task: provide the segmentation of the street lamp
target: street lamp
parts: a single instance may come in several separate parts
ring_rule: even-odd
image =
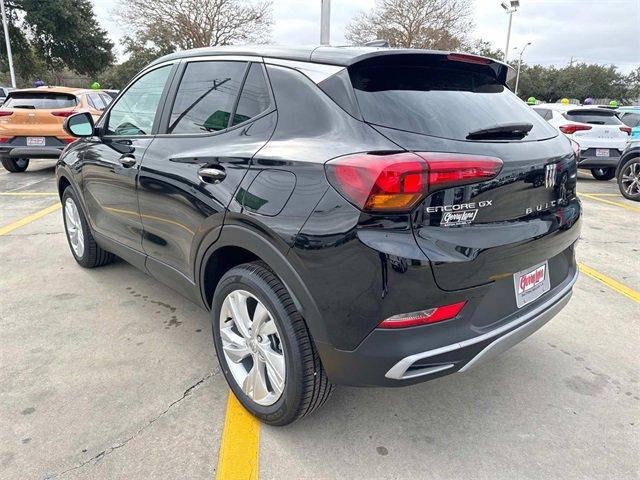
[[[531,42],[527,42],[520,52],[519,56],[519,60],[518,62],[516,80],[514,93],[517,95],[519,79],[522,60],[523,54],[527,47],[527,46],[531,45]],[[513,49],[517,49],[517,47]]]
[[[3,28],[4,30],[5,42],[7,51],[8,63],[9,67],[12,86],[14,88],[16,88],[16,83],[13,62],[10,40],[9,35],[8,26],[5,9],[5,5],[4,0],[0,0],[0,13],[2,17]]]
[[[510,3],[502,2],[501,5],[505,12],[509,14],[508,30],[506,46],[504,56],[504,62],[506,63],[508,59],[509,46],[511,30],[513,13],[515,13],[520,5],[519,0],[510,0]]]

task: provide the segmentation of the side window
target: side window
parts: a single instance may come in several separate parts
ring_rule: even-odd
[[[172,66],[168,65],[154,70],[139,78],[118,100],[110,111],[106,130],[108,135],[122,136],[135,135],[150,135],[153,125],[157,108],[160,102],[163,90]]]
[[[228,127],[231,113],[235,104],[246,67],[246,62],[220,61],[190,62],[186,68],[177,92],[169,121],[168,133],[179,134],[207,133],[223,130]]]
[[[91,106],[96,109],[101,111],[105,109],[105,105],[100,95],[95,93],[90,93],[92,94],[88,94],[88,101]]]
[[[105,106],[105,108],[112,102],[113,98],[106,94],[100,94],[100,96],[102,99]]]
[[[552,118],[552,114],[551,110],[547,109],[538,108],[534,108],[534,111],[539,114],[542,118],[546,120],[550,120]]]
[[[620,118],[623,123],[630,127],[635,127],[640,125],[640,114],[631,112],[622,115]]]
[[[262,66],[258,64],[253,63],[247,76],[241,93],[233,120],[232,125],[236,125],[256,116],[268,109],[270,105],[270,100],[269,89],[264,74]]]

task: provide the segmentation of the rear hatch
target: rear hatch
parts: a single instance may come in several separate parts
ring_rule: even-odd
[[[566,274],[571,257],[561,254],[577,240],[578,228],[570,228],[577,223],[581,208],[575,194],[576,178],[575,153],[568,138],[560,134],[506,87],[498,64],[487,59],[461,55],[422,55],[381,56],[349,66],[349,73],[362,119],[403,149],[415,152],[427,160],[436,152],[493,157],[502,160],[502,167],[495,177],[460,186],[433,186],[426,197],[412,213],[412,226],[419,246],[431,261],[437,284],[446,291],[476,286],[505,278],[558,256],[566,265],[552,266]],[[463,162],[471,157],[459,156]]]
[[[616,116],[614,111],[601,108],[586,109],[581,108],[568,111],[562,115],[570,122],[585,125],[584,129],[577,130],[573,133],[571,138],[578,142],[583,150],[590,148],[613,148],[623,150],[629,138],[629,128]]]
[[[72,94],[44,91],[15,91],[11,93],[0,109],[0,137],[53,137],[64,138],[69,137],[62,128],[65,118],[73,113],[78,104],[77,98]]]

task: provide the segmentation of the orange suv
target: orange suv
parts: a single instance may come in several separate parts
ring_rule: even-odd
[[[11,91],[0,108],[0,160],[5,169],[11,172],[23,172],[28,166],[31,158],[58,158],[64,147],[75,140],[63,130],[63,123],[66,117],[79,112],[88,112],[97,120],[111,100],[109,95],[101,91],[66,87],[40,87]]]

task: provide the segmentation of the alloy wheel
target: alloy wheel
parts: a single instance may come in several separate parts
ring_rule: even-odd
[[[286,381],[286,370],[283,346],[276,324],[270,312],[253,294],[243,290],[234,290],[226,296],[221,308],[219,326],[223,352],[228,367],[236,383],[249,398],[259,405],[267,406],[272,405],[281,397]]]
[[[636,195],[640,194],[640,162],[633,162],[626,166],[622,173],[621,178],[621,185],[625,192],[629,195]]]
[[[84,235],[79,212],[75,203],[72,198],[67,198],[65,202],[64,210],[67,235],[72,248],[78,258],[82,258],[85,248],[84,241]]]

